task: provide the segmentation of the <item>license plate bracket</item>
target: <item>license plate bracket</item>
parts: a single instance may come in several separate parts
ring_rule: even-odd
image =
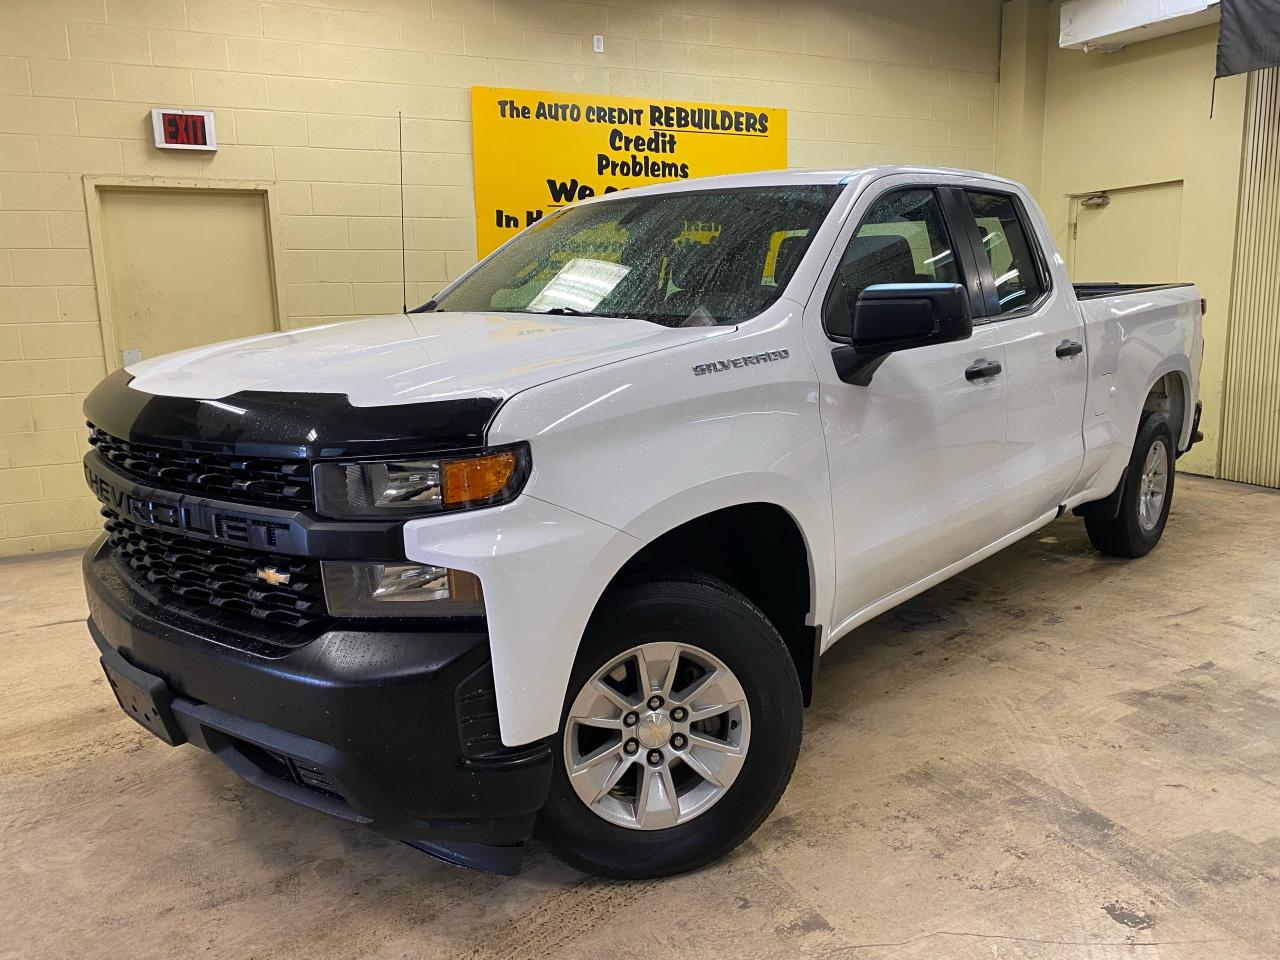
[[[173,693],[161,678],[141,670],[119,657],[112,663],[104,656],[100,661],[109,684],[121,708],[125,713],[158,738],[172,746],[184,743],[186,739],[172,712]]]

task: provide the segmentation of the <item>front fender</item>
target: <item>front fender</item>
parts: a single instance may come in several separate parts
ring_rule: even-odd
[[[755,320],[706,340],[679,345],[548,382],[512,396],[498,412],[488,431],[489,444],[525,441],[531,446],[533,470],[522,496],[511,506],[554,525],[523,532],[516,543],[489,530],[494,511],[476,511],[475,543],[461,549],[439,538],[434,548],[410,545],[410,557],[455,555],[449,565],[476,572],[482,581],[489,615],[503,739],[512,745],[555,732],[568,677],[587,621],[610,580],[643,545],[683,523],[725,507],[754,502],[777,503],[797,520],[809,550],[818,623],[829,613],[831,576],[829,476],[814,369],[798,335],[798,305],[782,301]],[[722,360],[718,372],[705,373],[707,363]],[[428,521],[433,530],[447,517]]]
[[[815,505],[805,503],[785,479],[771,474],[716,478],[648,509],[623,531],[527,494],[504,507],[413,521],[405,525],[406,556],[411,560],[468,571],[479,577],[483,590],[501,734],[504,745],[518,746],[556,733],[568,681],[587,624],[609,583],[646,543],[683,524],[722,508],[763,501],[783,507],[797,522],[808,554],[812,612],[830,610],[832,577],[821,575],[822,564],[815,555],[810,531],[823,528],[814,522]]]
[[[507,506],[409,522],[405,526],[406,555],[411,560],[468,571],[480,578],[484,596],[501,734],[504,745],[516,746],[548,736],[557,731],[567,682],[583,631],[598,599],[614,574],[644,543],[631,535],[526,494]]]

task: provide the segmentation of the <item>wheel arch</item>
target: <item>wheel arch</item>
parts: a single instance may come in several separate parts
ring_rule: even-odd
[[[617,570],[601,597],[602,602],[611,589],[625,582],[690,571],[716,578],[739,592],[760,609],[779,632],[795,666],[806,706],[812,701],[823,628],[814,622],[818,594],[813,551],[802,525],[792,512],[772,500],[751,500],[724,506],[683,520],[650,539]]]
[[[1136,414],[1125,451],[1131,450],[1146,414],[1153,411],[1164,412],[1168,418],[1177,450],[1184,449],[1190,438],[1194,413],[1193,406],[1190,402],[1191,390],[1188,371],[1174,359],[1159,368],[1149,378],[1150,385]],[[1072,512],[1079,517],[1092,515],[1114,518],[1118,514],[1128,475],[1128,463],[1127,458],[1109,495],[1075,505]]]
[[[1165,371],[1153,381],[1145,397],[1139,419],[1140,423],[1142,414],[1153,411],[1160,411],[1165,413],[1175,434],[1175,440],[1178,450],[1184,449],[1189,441],[1192,427],[1193,408],[1189,400],[1191,388],[1188,374],[1181,367]]]

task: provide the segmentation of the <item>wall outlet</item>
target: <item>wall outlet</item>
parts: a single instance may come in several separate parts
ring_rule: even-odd
[[[604,52],[604,39],[603,35],[593,35],[592,38],[593,53],[600,54]]]

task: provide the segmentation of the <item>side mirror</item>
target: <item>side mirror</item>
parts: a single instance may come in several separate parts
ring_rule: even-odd
[[[848,344],[835,347],[832,354],[837,373],[844,382],[864,386],[869,384],[875,371],[892,352],[967,339],[972,333],[972,317],[968,294],[963,285],[950,283],[871,284],[860,293],[851,318],[847,323],[852,335]],[[835,297],[831,309],[848,311],[842,297]]]

